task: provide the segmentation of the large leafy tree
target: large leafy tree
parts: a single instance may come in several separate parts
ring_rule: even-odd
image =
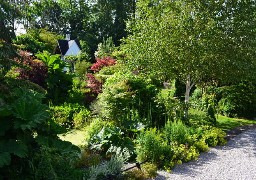
[[[104,38],[105,39],[109,37],[112,37],[115,44],[115,45],[119,45],[120,43],[120,39],[127,36],[127,34],[125,30],[126,28],[126,21],[133,16],[135,9],[136,1],[134,0],[91,0],[89,4],[90,6],[92,17],[91,15],[90,22],[91,28],[93,32],[95,32],[97,44],[98,43],[102,42]]]
[[[123,47],[129,55],[126,62],[134,69],[140,70],[140,72],[150,73],[164,79],[176,78],[186,83],[185,104],[189,104],[189,94],[191,89],[195,84],[212,83],[220,83],[238,80],[247,76],[255,78],[255,49],[256,37],[255,30],[256,20],[255,16],[256,8],[254,1],[242,1],[236,2],[216,1],[210,1],[206,2],[201,0],[193,1],[145,0],[141,0],[137,2],[136,18],[129,23],[129,29],[132,34],[126,39],[126,43]],[[187,117],[187,111],[185,111],[185,117]]]

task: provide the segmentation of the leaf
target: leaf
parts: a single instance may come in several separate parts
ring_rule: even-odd
[[[12,139],[8,141],[6,145],[6,151],[22,158],[25,157],[26,157],[28,150],[26,145],[20,141],[14,140]]]
[[[37,99],[39,95],[28,92],[26,94],[22,94],[21,97],[16,100],[12,106],[13,113],[16,118],[14,122],[14,128],[16,129],[20,128],[23,130],[28,129],[32,129],[36,127],[40,124],[47,120],[48,116],[49,118],[49,114],[47,111],[47,106],[43,104]]]
[[[4,135],[6,131],[10,129],[12,125],[12,122],[9,117],[5,118],[1,118],[0,116],[0,125],[1,123],[0,130],[0,136],[3,136]]]
[[[58,64],[54,64],[53,68],[54,70],[59,69],[60,65]]]
[[[11,157],[9,153],[7,152],[0,152],[0,168],[1,168],[6,165],[9,165],[11,161]]]

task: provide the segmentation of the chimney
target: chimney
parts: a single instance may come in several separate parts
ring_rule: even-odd
[[[70,40],[70,34],[66,34],[66,40]]]

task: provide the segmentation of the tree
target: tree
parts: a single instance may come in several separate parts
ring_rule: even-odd
[[[11,42],[11,38],[15,37],[15,32],[14,34],[15,28],[15,22],[16,20],[21,18],[21,14],[18,8],[13,4],[15,3],[9,3],[3,0],[0,0],[0,39],[2,39],[9,43]]]
[[[28,51],[34,54],[40,52],[47,51],[51,53],[54,53],[55,49],[57,46],[58,39],[62,39],[62,36],[59,35],[46,29],[31,29],[27,31],[27,33],[16,37],[13,41],[17,46],[18,44],[20,49]]]
[[[125,41],[123,48],[129,55],[126,61],[131,68],[139,70],[140,72],[151,73],[164,80],[171,78],[176,78],[186,83],[185,104],[188,108],[190,90],[195,84],[212,83],[220,83],[234,81],[250,76],[255,78],[255,37],[256,39],[255,28],[256,19],[255,17],[256,7],[253,0],[244,2],[211,1],[207,2],[201,0],[193,1],[172,1],[142,0],[137,3],[136,18],[128,23],[131,34]],[[186,107],[185,118],[189,115]]]

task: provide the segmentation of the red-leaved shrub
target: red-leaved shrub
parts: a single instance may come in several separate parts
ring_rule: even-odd
[[[102,57],[104,58],[99,59],[101,58],[96,58],[96,63],[95,63],[91,66],[91,70],[93,70],[95,72],[99,72],[103,67],[107,66],[111,66],[116,64],[116,60],[110,57]]]
[[[15,61],[22,67],[20,67],[16,70],[20,73],[19,74],[18,78],[28,80],[41,86],[45,88],[46,86],[47,71],[47,67],[44,64],[44,63],[39,60],[36,59],[27,52],[25,51],[19,51],[20,57],[16,58]]]

